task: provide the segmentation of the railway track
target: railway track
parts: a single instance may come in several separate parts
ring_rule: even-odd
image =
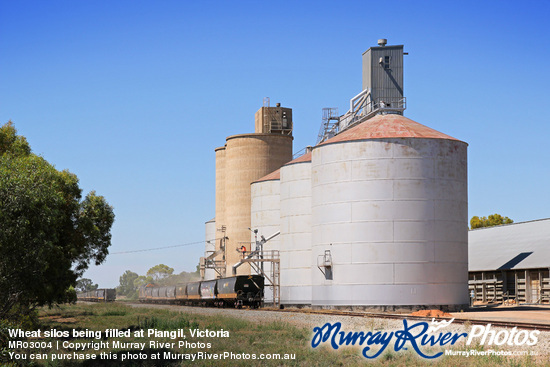
[[[270,307],[258,309],[245,309],[242,311],[253,312],[259,312],[266,311],[282,313],[298,313],[314,315],[343,316],[350,317],[373,318],[401,320],[406,318],[408,320],[427,321],[431,321],[433,317],[419,316],[415,316],[406,314],[402,314],[375,312],[364,312],[336,310],[316,310],[304,308],[305,309],[285,309],[271,308]],[[495,327],[512,328],[516,327],[521,329],[530,330],[550,331],[550,324],[534,323],[515,321],[502,321],[478,318],[474,319],[469,319],[461,317],[455,317],[453,323],[457,324],[476,325],[485,325],[490,324]],[[126,304],[138,304],[146,307],[147,304],[136,302],[123,302]],[[445,317],[434,317],[439,320],[449,320],[454,317]],[[166,306],[174,306],[176,305],[163,304]],[[161,304],[155,304],[155,306],[161,306]]]
[[[394,319],[402,320],[402,319],[422,321],[430,321],[434,318],[440,320],[442,319],[449,320],[454,317],[438,317],[416,316],[405,314],[379,313],[369,312],[346,311],[336,310],[324,310],[294,309],[284,310],[263,308],[262,311],[286,312],[340,316],[360,317],[371,318]],[[534,323],[523,322],[501,321],[486,319],[471,319],[455,317],[453,323],[459,324],[482,325],[492,324],[492,326],[499,327],[511,328],[515,327],[523,329],[531,330],[550,331],[550,324]]]

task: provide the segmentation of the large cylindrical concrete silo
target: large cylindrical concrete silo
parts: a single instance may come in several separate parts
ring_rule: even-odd
[[[311,151],[288,163],[281,168],[280,195],[281,201],[281,234],[280,244],[281,280],[281,304],[288,306],[302,306],[311,304],[311,206]]]
[[[387,308],[417,308],[421,306],[456,309],[468,304],[467,283],[468,277],[467,220],[467,144],[399,115],[388,114],[376,116],[343,132],[315,147],[312,156],[312,305],[320,307],[361,306]]]
[[[259,179],[251,184],[251,234],[252,250],[256,250],[255,241],[261,241],[262,235],[265,239],[280,231],[280,170],[277,170]],[[280,249],[280,236],[276,236],[263,245],[263,250],[267,252]],[[264,302],[267,303],[273,302],[273,286],[269,286],[269,281],[265,281]],[[263,262],[263,272],[272,279],[272,264],[269,262]]]
[[[226,236],[228,237],[226,250],[227,274],[231,275],[233,271],[232,266],[240,260],[241,254],[238,250],[243,246],[250,247],[251,203],[251,183],[276,170],[292,159],[292,135],[254,133],[250,134],[236,135],[228,137],[225,152],[225,220],[227,228]],[[244,264],[237,269],[237,274],[250,274],[250,265]]]

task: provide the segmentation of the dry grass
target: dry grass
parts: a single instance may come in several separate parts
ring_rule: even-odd
[[[485,367],[522,366],[538,366],[542,360],[529,357],[507,358],[496,356],[479,356],[473,357],[451,356],[443,356],[434,361],[429,361],[420,357],[411,350],[393,351],[391,344],[377,360],[368,360],[361,356],[361,347],[342,347],[335,351],[325,346],[314,349],[310,346],[312,333],[310,329],[296,327],[285,322],[257,323],[225,316],[208,316],[182,313],[159,309],[133,308],[118,304],[77,304],[39,312],[42,331],[54,329],[59,331],[116,329],[130,331],[132,336],[125,338],[110,338],[103,341],[120,340],[126,342],[147,342],[146,349],[142,351],[134,348],[121,349],[111,348],[99,351],[89,349],[78,352],[92,354],[107,353],[117,360],[79,360],[51,361],[51,354],[68,352],[64,350],[58,351],[54,348],[43,352],[49,354],[48,360],[35,363],[35,365],[60,366],[176,366],[182,365],[205,366],[356,366],[423,366],[427,364],[434,366],[481,366]],[[293,360],[249,360],[245,359],[201,360],[197,362],[166,360],[156,361],[152,357],[169,351],[180,354],[202,352],[221,354],[225,352],[236,354],[293,354],[297,357]],[[181,339],[137,337],[132,334],[150,328],[161,330],[173,330],[184,329],[189,343],[210,343],[212,348],[186,349],[177,347],[177,342]],[[190,337],[189,329],[229,330],[230,337],[224,338]],[[147,355],[147,359],[121,362],[122,355],[140,353]],[[164,347],[156,348],[148,344],[150,339],[162,342],[176,342],[176,348]],[[91,342],[100,340],[70,337],[63,339],[52,339],[52,341]],[[432,348],[427,354],[433,354],[443,349]]]

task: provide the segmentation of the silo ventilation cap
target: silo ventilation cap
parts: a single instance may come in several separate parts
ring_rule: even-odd
[[[378,40],[378,44],[380,47],[384,47],[387,43],[387,39],[380,39]]]

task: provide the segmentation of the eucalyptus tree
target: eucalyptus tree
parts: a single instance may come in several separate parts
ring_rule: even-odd
[[[91,191],[83,199],[77,176],[67,170],[59,171],[42,157],[32,153],[27,140],[18,134],[11,121],[0,127],[0,318],[5,317],[14,306],[32,308],[36,306],[64,302],[75,296],[71,289],[90,263],[101,264],[106,258],[111,241],[111,228],[114,221],[113,209],[104,198]]]

